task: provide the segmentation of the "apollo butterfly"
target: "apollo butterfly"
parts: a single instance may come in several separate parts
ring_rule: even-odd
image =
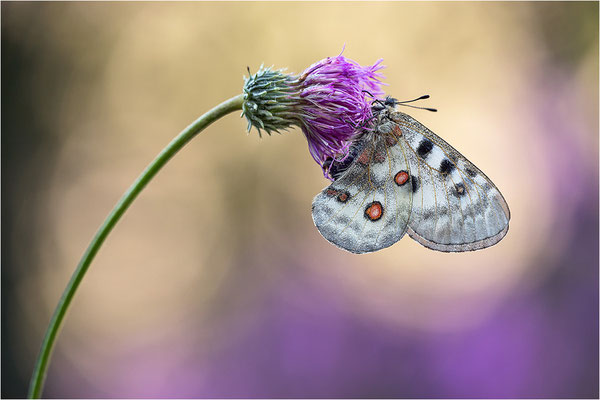
[[[388,96],[384,101],[378,100],[373,103],[374,125],[369,129],[363,128],[352,144],[348,153],[343,159],[329,159],[324,165],[334,182],[314,198],[312,212],[314,223],[324,238],[339,247],[353,253],[368,253],[388,247],[400,240],[405,233],[424,246],[438,251],[455,252],[478,250],[494,245],[507,234],[510,215],[508,205],[496,186],[476,167],[446,142],[410,116],[396,110],[397,101]]]

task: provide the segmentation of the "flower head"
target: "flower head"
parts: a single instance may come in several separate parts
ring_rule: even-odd
[[[346,154],[351,141],[356,134],[356,127],[361,126],[372,117],[371,106],[368,95],[377,96],[382,94],[380,81],[381,75],[376,72],[383,67],[379,65],[382,60],[377,61],[373,66],[364,67],[340,55],[317,62],[310,67],[300,76],[299,81],[302,88],[301,95],[304,105],[304,111],[301,128],[307,138],[311,155],[320,165],[328,157],[334,157]]]
[[[298,90],[293,86],[294,77],[284,74],[282,70],[274,70],[261,66],[257,73],[246,78],[245,77],[243,111],[242,115],[246,116],[248,123],[248,132],[254,125],[261,136],[261,129],[265,130],[269,135],[274,131],[286,130],[292,125],[297,124],[297,102]]]
[[[254,125],[260,132],[262,128],[267,132],[285,130],[292,126],[300,126],[307,139],[310,153],[317,163],[322,166],[327,157],[338,158],[346,155],[352,140],[357,133],[357,127],[362,126],[372,117],[370,97],[382,95],[379,69],[383,68],[380,64],[382,60],[378,60],[374,65],[364,67],[340,55],[322,60],[310,66],[300,76],[286,75],[281,70],[277,71],[262,68],[255,74],[245,79],[244,91],[245,99],[243,113],[249,122],[249,129]]]

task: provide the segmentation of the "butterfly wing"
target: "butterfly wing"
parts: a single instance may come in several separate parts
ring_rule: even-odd
[[[337,179],[314,198],[312,209],[313,221],[323,237],[338,247],[354,253],[368,253],[390,246],[399,240],[405,234],[412,209],[411,173],[409,168],[408,157],[401,143],[391,135],[385,136],[368,132],[355,142],[355,157],[351,164]]]
[[[397,111],[392,114],[392,120],[398,124],[402,132],[402,140],[410,167],[414,187],[412,215],[409,223],[408,232],[411,237],[426,247],[439,251],[456,252],[476,250],[492,246],[503,238],[507,233],[510,216],[508,205],[496,186],[476,167],[451,146],[409,115]]]

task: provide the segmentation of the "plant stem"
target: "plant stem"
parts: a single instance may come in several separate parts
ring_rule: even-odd
[[[61,297],[48,326],[33,372],[30,383],[28,398],[40,398],[55,342],[65,316],[74,296],[94,257],[113,228],[137,196],[167,162],[196,135],[212,123],[231,112],[242,109],[243,95],[239,95],[220,104],[200,117],[177,135],[146,168],[120,199],[98,230],[81,259]]]

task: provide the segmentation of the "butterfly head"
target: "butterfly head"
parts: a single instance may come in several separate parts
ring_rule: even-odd
[[[379,99],[375,99],[372,103],[371,108],[373,115],[378,115],[383,111],[389,108],[395,109],[396,104],[398,104],[398,100],[390,96],[386,96],[383,100]]]

